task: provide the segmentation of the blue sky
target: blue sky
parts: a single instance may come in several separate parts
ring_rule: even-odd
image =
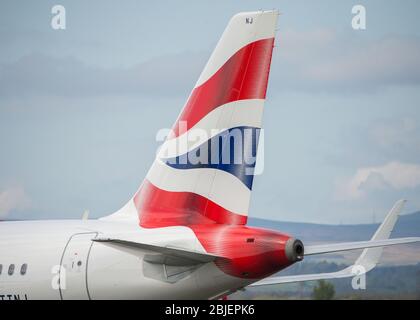
[[[363,223],[382,218],[393,202],[401,198],[408,198],[407,213],[420,209],[420,28],[418,20],[419,1],[258,1],[158,1],[154,3],[134,1],[65,1],[1,1],[0,9],[0,217],[16,219],[61,218],[79,218],[85,209],[89,209],[92,217],[99,217],[113,212],[126,202],[138,187],[151,163],[158,144],[155,140],[157,130],[171,126],[231,16],[240,11],[278,8],[281,12],[264,118],[265,134],[265,158],[264,173],[256,178],[250,216],[280,220],[328,223]],[[367,30],[358,32],[351,28],[351,8],[362,3],[367,9]],[[52,30],[51,25],[51,7],[57,3],[66,7],[66,30]]]

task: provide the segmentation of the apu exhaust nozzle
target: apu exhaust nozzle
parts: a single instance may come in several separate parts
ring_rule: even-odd
[[[303,242],[297,239],[291,238],[286,242],[285,251],[286,256],[291,262],[295,262],[303,260],[304,256],[304,247]]]

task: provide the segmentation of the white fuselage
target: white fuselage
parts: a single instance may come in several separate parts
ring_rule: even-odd
[[[112,222],[97,220],[64,220],[59,221],[44,221],[0,222],[0,300],[19,299],[208,299],[215,298],[248,285],[250,281],[230,276],[219,270],[213,262],[190,268],[171,266],[167,267],[163,264],[152,264],[144,260],[145,255],[153,253],[138,249],[126,249],[92,241],[95,237],[108,234],[131,234],[143,242],[165,246],[177,246],[194,250],[205,252],[192,230],[186,227],[172,227],[153,229],[144,229],[130,222]]]

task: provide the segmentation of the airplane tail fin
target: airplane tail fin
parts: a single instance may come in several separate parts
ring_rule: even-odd
[[[134,208],[139,217],[141,226],[150,227],[212,223],[237,224],[246,224],[256,161],[256,157],[262,117],[278,15],[278,11],[260,11],[254,12],[239,13],[231,19],[175,123],[172,131],[162,146],[142,185],[130,203],[116,215],[121,217],[129,215]]]

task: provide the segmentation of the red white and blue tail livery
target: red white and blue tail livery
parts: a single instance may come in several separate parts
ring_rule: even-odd
[[[147,226],[161,226],[212,223],[219,223],[245,225],[247,220],[256,156],[266,93],[278,14],[274,11],[268,12],[240,13],[232,18],[210,58],[173,127],[172,133],[164,143],[143,184],[133,199],[142,225]],[[235,147],[231,141],[237,136],[240,141],[236,141],[237,150],[242,151],[242,156],[234,154]],[[208,161],[193,161],[191,156],[201,151],[200,158]],[[211,148],[215,143],[219,143],[219,148]],[[229,154],[230,161],[224,161]]]
[[[115,213],[98,220],[81,220],[0,222],[0,297],[8,299],[217,299],[248,286],[349,277],[354,275],[352,267],[333,273],[298,276],[270,276],[310,255],[349,250],[365,249],[356,263],[365,273],[374,268],[378,262],[384,246],[418,242],[420,238],[388,239],[405,202],[398,201],[371,240],[366,241],[304,247],[301,241],[280,232],[246,226],[253,183],[256,174],[257,154],[261,136],[262,120],[278,16],[277,10],[239,13],[232,18],[213,52],[167,138],[161,147],[141,186],[128,203]]]

